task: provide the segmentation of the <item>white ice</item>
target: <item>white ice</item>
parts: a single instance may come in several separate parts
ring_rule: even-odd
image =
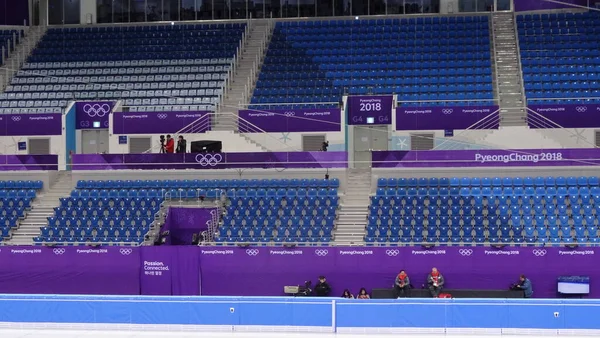
[[[140,331],[99,331],[43,330],[8,330],[0,329],[0,337],[5,338],[107,338],[142,338],[146,337],[159,338],[186,338],[190,337],[209,338],[365,338],[377,336],[383,338],[396,338],[400,335],[388,335],[384,334],[372,335],[336,334],[318,333],[314,334],[300,333],[213,333],[199,332],[195,333],[185,332],[162,332],[158,331],[154,332]],[[403,334],[401,338],[439,338],[446,337],[451,338],[478,337],[476,336],[424,335],[411,335]],[[510,336],[502,335],[501,338],[549,338],[546,336],[535,336],[531,335],[523,336]],[[569,338],[574,336],[561,335],[560,338]]]

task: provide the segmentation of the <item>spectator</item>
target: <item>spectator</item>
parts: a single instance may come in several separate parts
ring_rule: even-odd
[[[331,290],[330,286],[327,282],[325,276],[319,276],[319,281],[315,287],[315,294],[320,297],[324,297],[328,296]]]
[[[438,298],[439,295],[443,287],[445,281],[441,273],[434,267],[431,272],[428,276],[427,280],[428,286],[430,293],[433,298]]]
[[[357,297],[357,299],[370,299],[370,297],[365,288],[363,288],[365,287],[361,288]]]
[[[399,274],[396,276],[395,283],[394,288],[395,286],[396,296],[398,298],[403,297],[407,297],[409,292],[410,292],[410,280],[408,276],[405,271],[406,270],[401,270]]]
[[[166,153],[174,153],[175,148],[175,144],[174,139],[170,136],[172,135],[167,135],[166,144]]]
[[[522,274],[520,277],[519,283],[515,285],[515,289],[524,291],[524,297],[527,298],[531,298],[532,294],[533,294],[532,285],[531,281],[524,275]]]
[[[348,289],[345,289],[341,297],[343,298],[350,299],[354,299],[354,296],[352,295]]]

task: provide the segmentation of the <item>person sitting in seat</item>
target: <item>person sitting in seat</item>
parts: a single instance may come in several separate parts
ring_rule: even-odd
[[[316,296],[323,297],[327,297],[331,291],[331,287],[330,286],[327,282],[325,276],[319,276],[319,281],[315,287],[314,291],[315,291]]]
[[[444,278],[437,268],[434,267],[428,276],[427,280],[428,288],[432,297],[437,299],[442,289],[445,282]]]
[[[363,287],[362,287],[359,292],[357,299],[370,299],[370,297],[365,288]]]
[[[410,281],[408,276],[405,271],[406,270],[401,270],[399,274],[396,276],[394,288],[395,288],[397,298],[403,297],[407,297],[409,292],[410,292]]]
[[[350,299],[354,299],[354,296],[352,295],[348,289],[345,289],[341,297],[343,298]]]

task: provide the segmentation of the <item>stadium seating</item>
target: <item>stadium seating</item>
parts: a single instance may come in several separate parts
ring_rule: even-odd
[[[71,100],[111,100],[124,99],[124,106],[131,106],[133,111],[212,110],[213,104],[219,101],[228,72],[245,29],[245,24],[192,24],[149,26],[75,28],[53,28],[48,31],[21,70],[0,97],[0,109],[2,113],[60,111]]]
[[[43,185],[43,181],[0,181],[0,241],[10,237],[12,229],[18,227],[18,221],[25,216],[26,210],[31,209],[31,204],[36,195],[38,190],[42,189]]]
[[[200,196],[216,198],[226,193],[227,209],[215,239],[216,243],[245,242],[291,242],[312,243],[331,241],[338,204],[337,189],[339,185],[339,180],[288,180],[277,180],[223,180],[115,181],[79,181],[76,188],[68,198],[63,198],[53,217],[48,217],[49,225],[40,229],[42,234],[34,239],[37,244],[58,243],[72,245],[91,243],[137,244],[142,242],[165,199],[196,199]]]
[[[488,15],[469,17],[437,17],[402,19],[309,21],[301,22],[277,22],[251,103],[258,109],[265,108],[271,104],[328,102],[336,105],[344,94],[398,94],[399,100],[457,100],[452,104],[469,104],[461,101],[474,99],[493,100]]]
[[[600,216],[600,182],[598,177],[559,177],[485,178],[397,178],[379,178],[376,194],[372,197],[365,239],[367,243],[426,243],[448,245],[486,245],[498,243],[514,243],[518,245],[562,245],[566,244],[599,245],[598,220]]]
[[[531,99],[558,98],[563,100],[536,100],[529,103],[596,103],[600,101],[593,99],[584,99],[589,97],[600,98],[600,56],[597,52],[600,48],[600,14],[594,11],[583,13],[526,14],[518,16],[518,27],[524,83],[527,97]]]

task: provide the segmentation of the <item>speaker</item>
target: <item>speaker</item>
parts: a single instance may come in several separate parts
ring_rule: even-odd
[[[204,140],[200,141],[195,141],[191,142],[191,153],[195,153],[216,152],[221,152],[222,150],[222,142],[220,141]]]

